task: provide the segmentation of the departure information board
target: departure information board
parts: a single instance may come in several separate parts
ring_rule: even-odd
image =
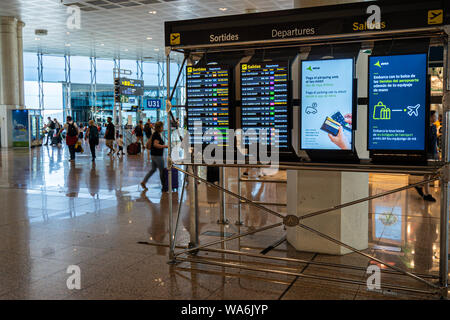
[[[224,66],[213,65],[204,67],[187,67],[187,126],[190,136],[191,144],[216,144],[224,147],[228,145],[227,136],[227,131],[230,125],[230,110],[229,87],[230,73],[228,68]],[[196,123],[201,123],[202,129],[202,137],[198,133],[194,135]]]
[[[279,145],[280,150],[287,149],[289,145],[288,139],[289,135],[288,101],[289,101],[288,78],[288,62],[277,63],[271,62],[269,63],[241,64],[241,98],[242,102],[241,121],[241,127],[244,132],[247,132],[244,140],[245,144],[260,142],[270,144],[278,129]],[[262,128],[268,130],[266,141],[262,141],[259,133]],[[249,129],[254,129],[253,134],[249,134]]]

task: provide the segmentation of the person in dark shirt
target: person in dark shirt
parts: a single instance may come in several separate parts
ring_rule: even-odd
[[[155,131],[151,138],[151,142],[150,146],[151,152],[152,167],[151,169],[144,178],[144,179],[141,183],[142,188],[147,191],[146,183],[150,178],[156,171],[158,168],[160,175],[160,179],[163,192],[165,183],[164,171],[164,164],[163,153],[165,148],[168,148],[168,146],[164,144],[161,134],[163,131],[164,125],[161,121],[155,123]]]
[[[134,132],[137,141],[135,142],[139,142],[145,149],[145,146],[143,140],[143,129],[144,129],[142,120],[140,120],[136,127],[135,126]]]
[[[105,135],[106,145],[110,150],[110,151],[107,155],[115,154],[114,144],[115,138],[115,127],[113,123],[112,122],[112,118],[110,117],[107,118],[107,123]]]

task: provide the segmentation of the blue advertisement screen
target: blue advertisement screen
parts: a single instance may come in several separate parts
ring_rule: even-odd
[[[352,150],[352,124],[353,90],[353,73],[354,63],[353,59],[331,59],[329,60],[308,60],[302,61],[301,72],[301,148],[307,150]]]
[[[409,55],[375,56],[369,57],[369,69],[368,146],[368,150],[397,150],[420,151],[425,149],[426,111],[426,98],[427,54],[411,54]]]

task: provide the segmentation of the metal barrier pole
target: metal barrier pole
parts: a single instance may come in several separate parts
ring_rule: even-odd
[[[450,96],[449,75],[449,71],[450,65],[449,61],[448,42],[444,42],[444,58],[443,97],[443,121],[442,126],[444,130],[442,134],[443,139],[441,145],[442,159],[445,164],[440,173],[441,198],[440,211],[440,253],[439,276],[439,283],[441,290],[441,297],[448,297],[448,249],[449,209],[449,170],[448,163],[450,159],[449,152],[449,144],[450,132],[449,127],[450,119],[449,100]],[[450,32],[450,27],[446,26],[446,31],[448,35]]]
[[[193,187],[194,197],[193,201],[194,205],[194,210],[191,210],[190,215],[190,242],[188,246],[190,248],[195,247],[199,244],[198,223],[199,216],[198,213],[199,209],[198,200],[198,184],[196,180],[192,178],[193,184],[192,182]],[[194,174],[197,175],[198,173],[198,166],[194,165],[193,164],[192,169]]]
[[[227,224],[229,223],[226,217],[225,192],[223,191],[219,191],[220,203],[220,216],[218,221],[216,222],[219,224]],[[225,168],[220,166],[219,171],[219,182],[222,189],[225,189],[225,176],[224,172]]]
[[[168,136],[168,141],[167,143],[168,147],[167,166],[168,174],[168,178],[167,185],[168,183],[169,219],[169,243],[170,247],[169,256],[169,263],[175,263],[174,248],[174,241],[173,218],[172,187],[172,172],[171,149],[171,124],[170,113],[167,105],[170,104],[170,54],[171,50],[170,47],[166,47],[166,67],[167,71],[166,75],[167,85],[167,95],[166,108],[167,114]]]
[[[238,199],[238,217],[236,222],[234,223],[239,226],[244,224],[243,223],[241,216],[241,207],[242,209],[241,201],[242,200]],[[238,195],[241,196],[241,171],[239,167],[238,169],[238,178],[237,183],[238,191]]]

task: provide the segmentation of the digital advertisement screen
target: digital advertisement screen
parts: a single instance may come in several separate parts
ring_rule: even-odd
[[[227,146],[227,131],[230,125],[229,100],[229,86],[230,74],[228,68],[223,66],[213,65],[215,66],[197,67],[187,67],[187,126],[190,136],[191,144],[216,144],[219,146]],[[213,134],[208,135],[203,134],[202,137],[194,135],[194,126],[196,122],[201,122],[203,133],[212,129]]]
[[[369,57],[369,73],[368,146],[368,150],[397,150],[420,151],[425,149],[426,111],[427,54],[412,54],[410,55],[374,56]]]
[[[353,59],[333,59],[329,60],[303,60],[301,66],[301,149],[308,150],[352,150],[352,124],[353,94],[353,85],[354,63]]]
[[[278,140],[280,149],[288,148],[289,142],[288,93],[288,62],[279,63],[273,62],[266,63],[241,64],[241,98],[242,102],[241,123],[242,130],[247,133],[244,144],[263,142],[271,145],[271,139],[278,130]],[[258,131],[262,129],[268,129],[266,141],[262,141]],[[253,129],[255,134],[250,136],[248,129]]]

